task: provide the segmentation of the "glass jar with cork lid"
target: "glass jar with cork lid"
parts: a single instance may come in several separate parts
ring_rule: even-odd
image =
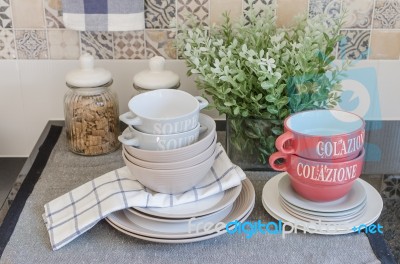
[[[68,73],[66,77],[66,83],[70,90],[65,94],[64,101],[64,106],[66,133],[69,150],[77,154],[91,156],[105,154],[114,151],[119,148],[120,144],[118,140],[119,132],[119,114],[118,101],[115,94],[111,91],[112,77],[110,72],[101,68],[94,68],[94,59],[89,53],[81,56],[80,60],[81,68]]]

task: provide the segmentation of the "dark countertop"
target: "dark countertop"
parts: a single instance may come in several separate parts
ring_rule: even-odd
[[[378,221],[384,228],[384,237],[391,249],[396,259],[400,262],[400,179],[400,175],[395,175],[384,173],[376,173],[372,174],[365,174],[360,177],[369,182],[373,186],[381,193],[384,203],[384,208],[381,216]],[[26,161],[7,199],[7,204],[12,204],[19,187],[24,180],[26,175],[30,168],[38,153],[38,149],[46,137],[51,125],[63,125],[63,121],[49,121],[30,156]],[[391,123],[385,123],[385,125],[388,129],[389,133],[397,127],[397,122]],[[4,216],[8,210],[8,206],[3,206],[0,210],[0,224]],[[218,131],[218,137],[220,142],[225,142],[225,131]],[[218,126],[219,130],[223,130],[224,124],[219,122]],[[372,133],[372,139],[377,138],[378,134]],[[396,130],[397,134],[400,130]],[[400,166],[400,163],[396,165]]]

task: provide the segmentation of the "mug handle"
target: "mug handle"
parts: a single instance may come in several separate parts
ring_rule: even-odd
[[[206,126],[200,125],[199,135],[200,134],[201,134],[207,131],[208,129],[208,127]]]
[[[290,141],[294,139],[294,135],[292,132],[288,131],[280,135],[276,140],[275,145],[278,150],[279,151],[285,154],[294,154],[295,152],[295,150],[293,146],[289,146],[288,148],[287,144]],[[286,148],[285,146],[286,144]]]
[[[120,135],[118,138],[118,139],[122,144],[130,146],[138,147],[139,145],[139,140],[136,138],[127,139],[124,135]]]
[[[204,98],[200,96],[195,96],[195,97],[199,102],[200,106],[199,104],[199,109],[201,110],[208,106],[209,102]]]
[[[140,125],[142,124],[142,120],[138,117],[132,117],[133,113],[131,112],[127,112],[125,113],[120,115],[119,118],[121,121],[128,125],[135,126]]]
[[[280,152],[276,152],[272,154],[269,159],[269,163],[272,168],[277,171],[286,171],[287,169],[287,161],[288,155],[285,154]],[[275,162],[279,159],[284,159],[284,162],[281,164],[275,164]]]

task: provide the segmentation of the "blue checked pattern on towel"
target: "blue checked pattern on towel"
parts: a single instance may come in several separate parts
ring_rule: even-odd
[[[63,19],[65,27],[71,29],[82,31],[120,31],[141,30],[145,28],[144,9],[144,0],[62,0],[63,8]]]
[[[239,185],[246,177],[242,169],[231,162],[222,146],[219,142],[216,147],[217,151],[214,164],[203,180],[196,186],[192,189],[184,193],[175,195],[151,192],[136,180],[127,167],[123,167],[114,171],[109,172],[51,201],[44,206],[45,210],[43,218],[47,228],[53,250],[57,250],[88,230],[92,227],[99,221],[111,213],[120,210],[135,206],[144,207],[169,207],[199,200],[210,196]]]

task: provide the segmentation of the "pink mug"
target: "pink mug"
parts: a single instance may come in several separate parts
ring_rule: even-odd
[[[285,154],[280,152],[276,152],[270,156],[269,161],[272,168],[278,171],[286,171],[294,178],[304,183],[322,185],[338,185],[353,181],[361,175],[364,161],[365,152],[364,148],[359,155],[359,156],[351,160],[339,162],[317,161],[304,158],[294,155]],[[279,160],[283,161],[279,164],[275,163]]]
[[[346,160],[350,160],[358,156],[364,145],[365,131],[365,123],[362,118],[352,113],[336,110],[313,110],[298,113],[287,117],[284,122],[284,133],[278,137],[275,143],[277,149],[284,154],[295,154],[301,157],[314,160],[328,160],[336,162]]]

